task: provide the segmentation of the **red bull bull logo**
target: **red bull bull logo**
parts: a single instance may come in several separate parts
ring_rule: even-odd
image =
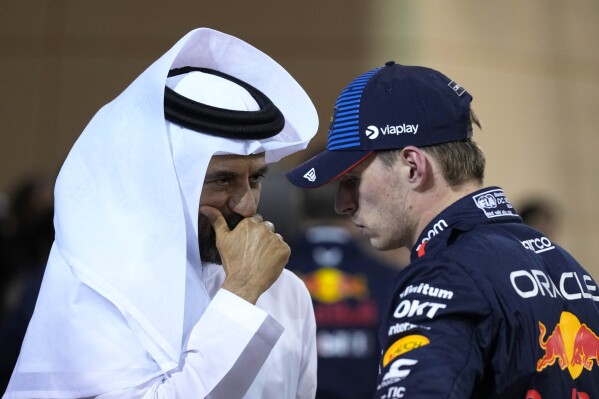
[[[581,324],[577,317],[569,312],[561,312],[560,321],[551,334],[545,339],[547,329],[543,323],[539,322],[540,333],[539,338],[539,343],[545,354],[537,363],[537,371],[541,371],[547,367],[552,366],[557,362],[558,366],[563,370],[567,369],[573,379],[578,378],[584,369],[591,370],[594,364],[599,365],[599,338],[585,323]]]
[[[599,366],[599,337],[583,323],[575,338],[573,356],[571,362],[572,365],[576,366],[581,365],[586,369],[590,371],[592,369],[594,362]]]
[[[368,283],[366,277],[359,275],[353,275],[345,273],[335,268],[322,268],[317,270],[313,274],[299,276],[304,282],[308,289],[312,298],[322,303],[334,303],[351,298],[361,300],[369,296]]]

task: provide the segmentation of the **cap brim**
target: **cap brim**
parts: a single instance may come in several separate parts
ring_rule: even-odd
[[[331,182],[337,179],[367,158],[373,151],[334,151],[326,150],[297,167],[287,173],[286,176],[289,181],[296,186],[303,188],[315,188]]]

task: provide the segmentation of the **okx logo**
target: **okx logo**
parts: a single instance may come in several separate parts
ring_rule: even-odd
[[[547,330],[544,324],[539,321],[540,334],[539,339],[539,343],[541,347],[545,352],[544,356],[537,362],[537,371],[541,371],[547,367],[552,366],[557,362],[559,367],[563,370],[567,369],[573,379],[578,378],[584,369],[591,370],[595,363],[599,366],[599,338],[585,323],[581,324],[577,317],[573,314],[569,312],[562,312],[558,323],[549,337],[545,338]]]

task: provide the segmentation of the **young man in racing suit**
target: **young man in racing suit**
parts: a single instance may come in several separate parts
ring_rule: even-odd
[[[538,231],[524,224],[500,188],[483,186],[485,159],[472,137],[472,124],[480,125],[470,106],[472,97],[464,88],[437,71],[422,67],[402,66],[389,61],[385,66],[369,71],[351,82],[338,98],[329,129],[327,150],[287,174],[288,179],[297,186],[311,188],[339,179],[335,207],[337,212],[348,215],[377,250],[411,247],[411,264],[399,273],[380,334],[381,354],[376,398],[469,398],[550,399],[599,398],[599,288],[588,272],[569,254]]]

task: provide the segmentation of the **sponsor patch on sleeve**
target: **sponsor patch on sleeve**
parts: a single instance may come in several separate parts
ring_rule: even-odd
[[[426,337],[422,335],[408,335],[397,340],[388,348],[383,357],[383,367],[385,367],[392,361],[399,356],[418,348],[429,344],[430,340]]]

